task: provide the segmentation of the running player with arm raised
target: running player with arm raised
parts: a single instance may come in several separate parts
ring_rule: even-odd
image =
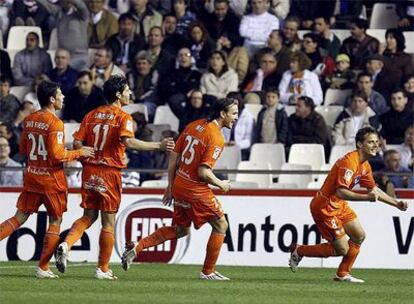
[[[170,205],[174,199],[173,226],[167,226],[160,228],[150,235],[142,239],[137,243],[127,244],[126,249],[122,257],[122,267],[127,271],[132,262],[143,249],[158,245],[168,240],[181,238],[189,234],[191,222],[197,230],[207,222],[213,227],[207,246],[206,255],[203,268],[199,277],[206,280],[229,280],[214,269],[218,258],[228,225],[220,204],[208,185],[215,185],[225,192],[229,191],[231,183],[227,180],[220,180],[213,174],[212,170],[224,147],[224,138],[220,130],[225,127],[231,129],[238,118],[238,107],[237,100],[227,98],[216,101],[212,108],[212,113],[208,119],[201,119],[189,124],[180,135],[175,148],[170,157],[168,171],[169,183],[163,198],[163,204]]]
[[[18,199],[16,215],[0,224],[0,241],[10,235],[24,223],[32,213],[36,213],[42,204],[46,207],[49,219],[49,225],[44,238],[42,251],[38,267],[36,271],[36,278],[59,278],[49,268],[49,262],[55,250],[59,240],[60,227],[63,213],[67,210],[67,184],[63,168],[63,162],[67,162],[84,157],[94,157],[94,150],[90,147],[83,147],[77,150],[71,151],[66,150],[64,144],[64,124],[56,115],[56,111],[62,109],[64,96],[56,83],[44,81],[38,86],[37,96],[42,109],[29,115],[23,122],[23,129],[20,144],[20,154],[26,156],[27,164],[23,179],[24,183],[23,190]]]
[[[295,272],[302,257],[317,257],[344,256],[333,280],[355,283],[363,283],[363,280],[353,277],[350,273],[365,237],[365,233],[355,213],[349,206],[347,201],[369,201],[373,202],[380,201],[404,211],[408,208],[407,202],[397,200],[389,196],[375,185],[368,159],[376,155],[379,147],[379,141],[377,131],[369,126],[359,130],[356,136],[356,150],[347,154],[336,162],[329,173],[322,187],[313,199],[310,206],[312,216],[321,234],[328,242],[315,245],[302,245],[292,244],[291,249],[291,256],[289,262],[291,270]],[[368,189],[368,193],[359,193],[352,190],[358,184]]]

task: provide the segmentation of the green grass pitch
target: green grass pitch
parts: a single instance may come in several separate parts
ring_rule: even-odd
[[[288,268],[257,267],[231,267],[219,266],[218,270],[233,280],[225,282],[201,281],[197,278],[201,266],[185,265],[146,264],[133,265],[128,272],[124,272],[119,265],[112,265],[112,269],[120,279],[116,281],[100,281],[93,278],[95,266],[91,264],[69,264],[66,273],[56,280],[39,280],[34,277],[35,262],[1,262],[0,267],[0,303],[8,304],[19,303],[56,303],[60,304],[69,303],[83,304],[102,303],[145,303],[149,304],[166,303],[297,303],[305,304],[312,303],[414,303],[414,271],[404,270],[375,270],[355,269],[354,275],[366,280],[365,284],[338,283],[331,280],[335,269],[307,268],[300,268],[297,273],[291,273]]]

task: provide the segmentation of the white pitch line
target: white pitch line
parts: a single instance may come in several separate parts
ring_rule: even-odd
[[[0,269],[9,269],[26,268],[36,268],[39,266],[33,265],[16,265],[12,266],[0,266]],[[69,264],[68,267],[83,267],[96,265],[93,263],[80,263],[78,264]]]

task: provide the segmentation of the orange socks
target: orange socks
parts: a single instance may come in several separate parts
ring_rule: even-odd
[[[349,248],[348,252],[347,253],[343,258],[341,262],[337,271],[337,276],[342,277],[350,273],[353,265],[359,253],[361,245],[353,242],[352,240],[348,240]]]
[[[300,256],[311,257],[324,257],[324,258],[333,256],[337,256],[337,255],[333,246],[329,243],[320,243],[322,244],[312,245],[302,245],[298,247],[297,252]]]
[[[100,248],[99,255],[98,267],[104,272],[108,272],[109,268],[109,263],[113,248],[115,241],[114,232],[112,228],[102,228],[101,231],[99,240],[99,244]]]
[[[209,241],[208,240],[206,251],[206,255],[202,272],[205,274],[210,274],[214,272],[215,271],[215,267],[225,236],[224,234],[221,234],[213,231],[210,236]]]
[[[60,230],[60,226],[58,225],[49,225],[48,230],[45,235],[43,242],[43,247],[41,255],[39,262],[39,267],[43,270],[45,271],[49,269],[48,265],[51,258],[58,244],[60,238],[59,234]]]
[[[170,227],[162,227],[156,230],[155,232],[148,236],[140,240],[138,244],[135,248],[137,255],[144,249],[147,248],[158,245],[168,240],[174,239],[177,238],[176,229],[177,228],[173,227],[169,226]]]
[[[14,217],[12,217],[0,224],[0,241],[9,236],[16,230],[20,227],[21,224],[19,222],[17,218],[13,216]]]
[[[68,245],[69,249],[73,246],[73,244],[77,242],[82,236],[85,230],[89,228],[92,224],[92,222],[89,217],[85,216],[82,216],[82,217],[75,221],[65,239],[65,241]]]

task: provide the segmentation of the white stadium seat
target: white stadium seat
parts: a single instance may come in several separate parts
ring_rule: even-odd
[[[347,89],[343,90],[337,89],[332,89],[328,88],[325,94],[324,103],[325,106],[332,105],[344,105],[346,101],[347,98],[352,95],[352,89]]]
[[[6,49],[4,50],[8,53],[10,60],[11,65],[13,68],[14,64],[14,59],[16,55],[20,50],[16,50]]]
[[[142,182],[141,187],[146,188],[166,188],[168,185],[168,180],[147,180]]]
[[[137,112],[144,114],[146,121],[148,121],[148,111],[146,105],[142,103],[131,103],[133,104],[129,104],[123,107],[122,106],[122,110],[130,114]]]
[[[293,144],[290,149],[288,163],[293,164],[306,164],[311,166],[313,170],[319,170],[322,165],[325,164],[325,159],[324,146],[320,144]]]
[[[316,106],[315,111],[322,115],[327,125],[331,128],[334,126],[336,120],[339,115],[343,110],[343,106]]]
[[[51,32],[49,40],[49,44],[48,49],[51,50],[57,50],[58,48],[57,30],[56,28],[53,28]]]
[[[26,46],[26,37],[28,33],[33,32],[37,33],[39,37],[39,46],[42,47],[44,46],[43,41],[41,28],[40,27],[32,26],[12,26],[9,30],[9,31],[6,48],[12,50],[21,50],[25,48]]]
[[[407,31],[403,32],[404,36],[405,36],[406,46],[406,47],[404,51],[410,54],[414,54],[414,31]]]
[[[170,105],[161,105],[156,108],[156,110],[154,118],[154,124],[169,124],[171,127],[171,129],[178,132],[179,126],[179,121],[178,119],[171,110],[169,106]]]
[[[22,102],[25,95],[30,92],[31,89],[30,86],[12,86],[10,89],[10,93],[17,97],[18,98],[20,102]]]
[[[297,108],[293,105],[284,105],[284,108],[286,112],[288,117],[293,114],[295,113],[296,109]]]
[[[385,36],[386,30],[384,29],[367,29],[366,33],[371,36],[375,38],[381,43],[385,43],[386,41]]]
[[[80,123],[64,123],[65,141],[65,145],[67,146],[71,146],[73,143],[73,136],[74,132],[78,130],[80,126]]]
[[[255,174],[241,173],[237,173],[236,177],[236,181],[239,182],[255,182],[262,188],[268,188],[272,183],[272,178],[271,174]],[[271,170],[271,167],[269,163],[259,163],[248,161],[241,161],[238,166],[238,170]]]
[[[286,163],[285,150],[284,145],[280,143],[274,144],[258,143],[252,144],[249,160],[253,162],[259,163],[261,162],[266,163],[270,163],[272,170],[280,170],[283,164]],[[275,178],[279,175],[274,175]]]
[[[257,118],[259,113],[261,110],[263,106],[260,104],[245,104],[245,108],[252,114],[256,122],[257,122]]]
[[[347,38],[351,36],[350,30],[346,29],[332,29],[331,32],[333,32],[338,38],[341,42],[341,43]]]
[[[330,156],[329,159],[329,164],[333,164],[332,165],[340,158],[349,152],[350,152],[356,149],[357,148],[353,145],[334,145],[331,150]]]
[[[55,68],[55,56],[56,50],[49,50],[51,49],[47,50],[47,52],[49,55],[51,59],[52,63],[52,67]]]
[[[309,174],[289,173],[291,174],[280,174],[277,185],[278,184],[282,184],[277,187],[282,189],[288,187],[287,184],[296,184],[298,188],[306,188],[308,183],[312,181],[312,176],[313,175]],[[284,170],[311,171],[312,169],[313,168],[309,165],[305,164],[295,164],[287,163],[283,165],[281,169]],[[276,187],[273,183],[272,188]]]
[[[324,181],[319,181],[319,180],[317,181],[309,182],[307,186],[308,189],[320,189],[323,184]]]
[[[215,166],[215,169],[223,169],[236,170],[241,160],[241,150],[239,146],[235,145],[231,146],[225,146],[223,151],[221,155],[218,159]],[[235,174],[228,174],[228,178],[231,180],[235,180]]]
[[[317,181],[322,181],[322,183],[324,182],[328,174],[329,173],[321,173],[317,175]],[[319,170],[322,171],[330,171],[331,167],[332,169],[332,164],[323,164],[320,168]]]
[[[269,188],[272,189],[298,189],[299,187],[297,183],[283,183],[277,182],[279,183],[275,183],[271,184]]]
[[[258,183],[254,182],[248,182],[236,181],[232,181],[231,184],[231,189],[255,189],[259,188],[259,187]]]
[[[171,130],[171,128],[169,124],[147,124],[147,128],[149,128],[152,132],[152,140],[155,141],[160,141],[162,136],[162,132],[167,130]],[[139,130],[138,131],[139,133]]]
[[[310,30],[298,30],[298,31],[297,33],[299,38],[302,39],[303,39],[303,36],[308,33],[312,33],[311,32]]]
[[[369,28],[376,29],[385,29],[397,27],[398,25],[399,18],[396,12],[396,5],[391,3],[375,3],[372,9],[371,18]]]

